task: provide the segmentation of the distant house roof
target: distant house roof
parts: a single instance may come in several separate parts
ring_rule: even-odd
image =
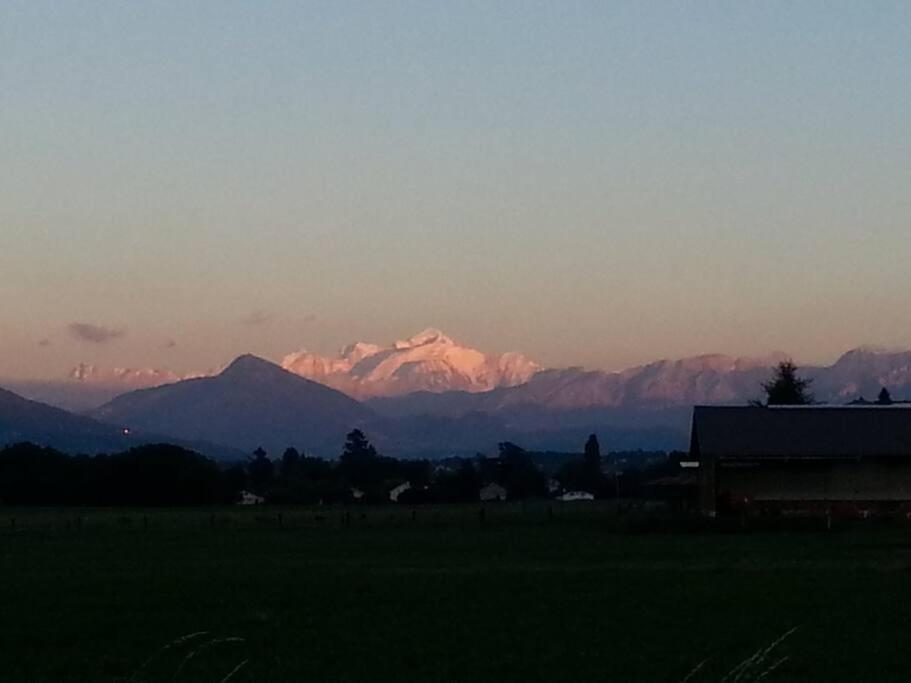
[[[507,498],[507,490],[503,487],[495,483],[490,483],[482,488],[479,493],[479,497],[481,501],[506,500]]]
[[[585,491],[571,491],[563,493],[557,500],[567,502],[594,500],[594,496],[592,493]]]
[[[399,497],[404,493],[412,488],[411,482],[407,481],[399,484],[393,488],[389,490],[388,494],[390,501],[394,502],[398,502]]]
[[[911,456],[911,409],[907,406],[837,406],[723,407],[697,406],[694,411],[691,439],[691,453],[696,456],[747,458],[767,457],[848,458],[878,456]]]

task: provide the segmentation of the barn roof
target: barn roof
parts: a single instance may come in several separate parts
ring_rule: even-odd
[[[694,455],[741,458],[767,457],[848,458],[878,456],[911,456],[911,409],[907,406],[875,407],[843,406],[717,407],[697,406],[694,410],[692,433],[692,450]]]

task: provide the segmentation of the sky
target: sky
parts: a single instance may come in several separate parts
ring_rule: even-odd
[[[298,347],[325,353],[356,339],[387,343],[432,325],[484,351],[521,350],[545,365],[617,369],[652,360],[714,352],[755,355],[782,349],[801,361],[824,362],[859,344],[911,347],[911,4],[898,2],[276,2],[56,2],[5,0],[0,15],[0,377],[58,377],[77,362],[192,371],[213,368],[246,351],[277,359]]]

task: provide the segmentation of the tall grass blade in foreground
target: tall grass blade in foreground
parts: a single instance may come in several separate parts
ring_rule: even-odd
[[[227,683],[248,664],[249,660],[243,660],[230,672],[219,682],[221,683]]]
[[[783,642],[801,627],[797,626],[790,629],[780,636],[768,646],[759,650],[750,657],[744,660],[733,669],[722,679],[721,683],[740,683],[740,681],[756,681],[769,675],[788,659],[786,657],[764,670],[761,670],[770,654]]]
[[[209,640],[188,653],[183,659],[172,677],[172,681],[176,681],[187,665],[200,653],[206,650],[219,645],[231,643],[241,643],[246,642],[244,638],[236,637],[228,637],[226,638],[218,638]]]
[[[698,664],[682,679],[681,683],[689,683],[705,666],[709,660],[706,658]]]
[[[132,683],[139,680],[138,676],[143,672],[157,659],[168,651],[181,646],[196,639],[210,634],[210,631],[201,631],[182,636],[170,642],[154,653],[130,676],[127,683]]]

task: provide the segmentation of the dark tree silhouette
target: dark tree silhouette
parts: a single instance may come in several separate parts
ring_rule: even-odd
[[[503,442],[498,445],[499,453],[496,482],[507,489],[511,498],[526,498],[543,497],[547,490],[547,481],[545,476],[535,465],[530,454],[519,446],[511,442]]]
[[[601,471],[601,455],[600,446],[596,434],[591,434],[585,444],[584,455],[581,459],[574,459],[562,464],[555,477],[565,489],[576,491],[585,491],[599,496],[604,488],[604,478]]]
[[[274,467],[265,450],[260,447],[254,451],[253,458],[249,461],[247,469],[251,486],[256,494],[263,495],[268,492],[273,479]]]
[[[290,447],[285,450],[281,460],[280,471],[281,477],[286,481],[296,478],[300,468],[301,458],[300,453],[294,447]]]
[[[591,434],[586,442],[584,453],[586,467],[592,475],[600,473],[601,465],[601,451],[599,442],[596,434]]]
[[[767,405],[808,405],[813,403],[813,396],[808,390],[812,380],[799,377],[797,373],[797,367],[791,360],[780,362],[775,371],[772,380],[763,384],[763,388],[767,396]]]
[[[349,462],[356,462],[372,458],[377,457],[377,451],[370,442],[362,431],[358,429],[354,429],[347,435],[346,440],[341,458],[342,463]]]
[[[444,470],[436,479],[434,491],[436,501],[450,503],[457,503],[477,501],[479,489],[483,486],[482,478],[474,464],[469,460],[463,460],[455,471]],[[413,493],[405,498],[414,497]]]
[[[893,404],[893,400],[889,391],[884,387],[880,391],[876,403],[879,405],[889,405]]]
[[[367,438],[362,431],[356,429],[348,433],[343,451],[339,460],[338,471],[341,476],[342,480],[365,491],[367,495],[366,499],[375,502],[385,498],[387,492],[383,490],[385,486],[384,482],[398,475],[399,463],[395,459],[381,456]]]
[[[71,457],[57,451],[28,444],[18,444],[0,450],[0,503],[11,505],[65,505],[128,506],[195,505],[232,502],[238,490],[231,487],[236,483],[221,473],[214,462],[194,452],[168,444],[144,445],[121,454]]]

